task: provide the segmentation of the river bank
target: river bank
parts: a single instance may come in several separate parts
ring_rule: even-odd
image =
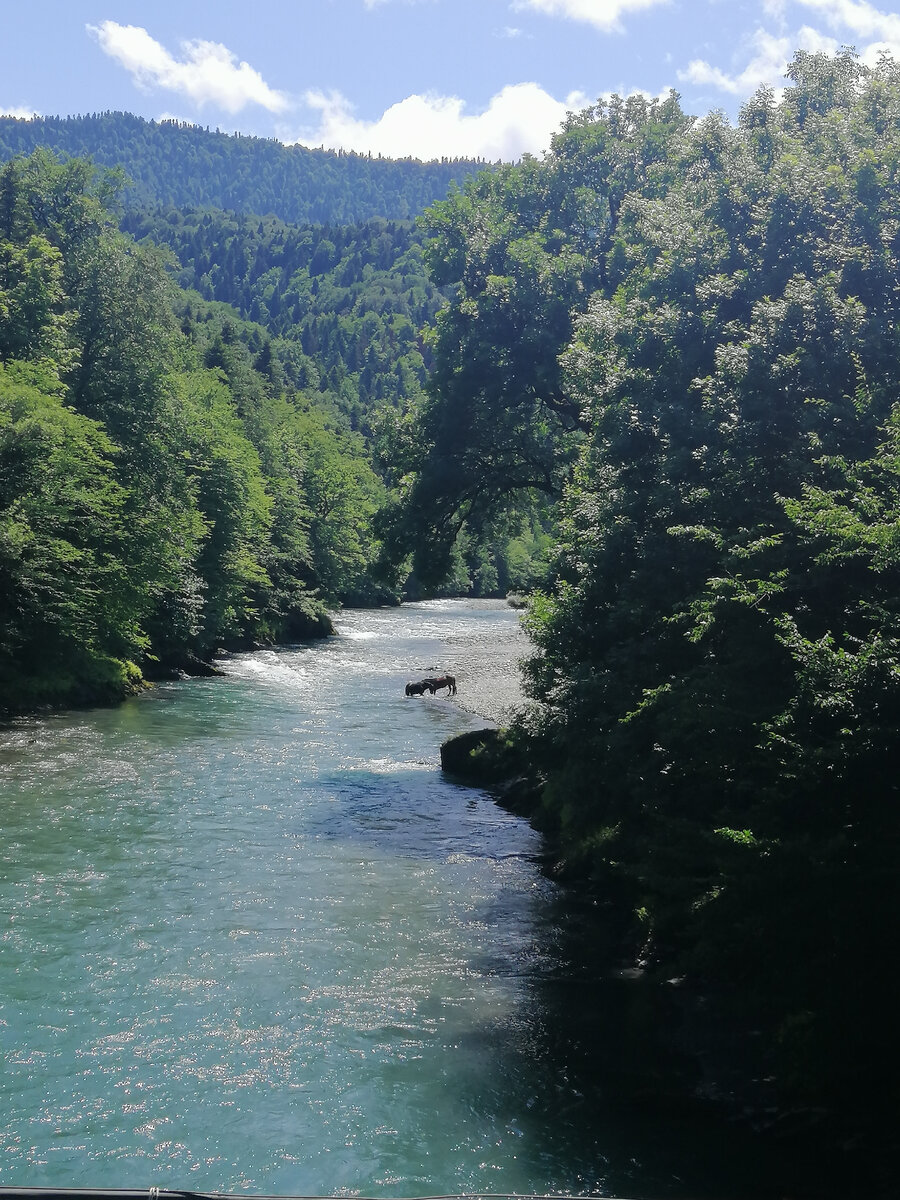
[[[893,1121],[891,1097],[859,1094],[832,1105],[792,1097],[793,1080],[785,1079],[776,1065],[778,1030],[735,1015],[744,1011],[728,988],[710,988],[642,945],[641,933],[617,896],[609,893],[594,866],[594,850],[560,825],[557,810],[544,804],[541,772],[520,735],[510,736],[502,720],[523,698],[516,674],[509,672],[506,709],[485,705],[502,719],[449,738],[441,747],[442,768],[453,778],[487,789],[502,808],[528,820],[544,837],[544,870],[582,906],[586,917],[571,949],[573,969],[603,1003],[579,1012],[579,1036],[586,1044],[597,1043],[596,1027],[615,1013],[616,1047],[603,1049],[598,1059],[602,1074],[615,1073],[617,1091],[624,1102],[679,1122],[689,1114],[712,1130],[738,1126],[750,1133],[777,1186],[775,1194],[815,1200],[851,1196],[894,1197],[895,1166],[900,1150]],[[481,697],[487,669],[472,692]]]
[[[25,716],[99,707],[114,707],[153,688],[158,684],[181,679],[214,677],[223,673],[217,661],[220,656],[262,649],[262,645],[249,639],[237,640],[209,651],[202,657],[186,647],[164,658],[150,656],[139,663],[112,658],[93,659],[86,654],[76,670],[71,665],[64,671],[44,672],[28,675],[0,669],[0,724]],[[330,614],[323,609],[314,609],[307,613],[295,614],[288,631],[291,641],[321,642],[336,633]]]
[[[460,733],[441,745],[441,764],[450,777],[488,790],[500,807],[524,818],[544,836],[544,872],[566,892],[583,917],[570,932],[569,957],[573,980],[596,1000],[567,1014],[570,1034],[592,1049],[593,1066],[585,1066],[586,1073],[614,1080],[619,1101],[657,1119],[706,1125],[713,1138],[741,1129],[750,1137],[769,1181],[759,1196],[789,1196],[801,1200],[843,1200],[854,1195],[894,1200],[898,1145],[891,1098],[873,1091],[844,1098],[842,1105],[816,1103],[792,1097],[793,1082],[777,1070],[778,1030],[748,1018],[732,989],[710,986],[690,972],[680,973],[645,941],[622,897],[612,893],[592,866],[593,854],[560,825],[553,808],[544,806],[541,773],[528,756],[528,747],[502,728],[484,727]],[[616,1029],[613,1044],[606,1044],[602,1030]]]

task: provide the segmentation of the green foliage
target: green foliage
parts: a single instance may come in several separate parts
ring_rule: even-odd
[[[373,219],[358,226],[291,226],[271,216],[260,218],[206,210],[158,209],[126,214],[121,226],[138,239],[170,247],[181,266],[175,277],[182,286],[197,291],[207,300],[231,304],[246,319],[264,326],[270,336],[260,348],[256,369],[300,389],[318,388],[353,427],[371,436],[375,410],[383,406],[398,406],[420,395],[431,358],[418,330],[442,307],[443,297],[426,276],[419,237],[412,222]]]
[[[360,440],[291,386],[266,330],[242,322],[233,309],[180,293],[170,279],[165,254],[122,235],[104,204],[115,191],[116,179],[99,178],[84,162],[59,163],[41,152],[0,171],[0,600],[0,708],[7,713],[37,704],[103,700],[138,686],[142,672],[188,667],[222,647],[329,631],[324,605],[349,597],[386,598],[370,579],[369,566],[377,554],[371,519],[382,493]]]
[[[64,405],[60,383],[45,366],[14,362],[0,366],[0,609],[3,615],[0,637],[0,711],[77,696],[90,698],[106,689],[98,686],[104,678],[119,693],[126,691],[130,680],[127,661],[140,655],[146,644],[122,597],[127,589],[122,559],[127,539],[123,519],[125,492],[115,479],[115,447],[99,425]]]
[[[146,242],[169,245],[184,265],[176,279],[199,290],[212,304],[189,299],[179,311],[182,329],[191,338],[206,365],[224,370],[234,392],[241,397],[244,420],[266,403],[260,393],[287,384],[308,393],[315,388],[322,407],[346,418],[350,426],[375,443],[380,468],[388,478],[398,478],[402,456],[390,431],[404,419],[398,410],[419,405],[432,352],[416,331],[439,311],[445,300],[425,275],[419,235],[411,223],[376,220],[354,227],[291,227],[271,217],[261,219],[207,211],[160,211],[127,216],[122,226]],[[512,589],[526,590],[540,574],[548,543],[546,505],[534,505],[537,516],[515,510],[513,517],[482,522],[453,552],[453,569],[436,589],[443,594],[502,594]],[[371,537],[338,537],[340,506],[329,504],[327,529],[316,519],[309,528],[327,593],[364,598],[385,598],[385,590],[366,578],[352,582],[345,565],[373,553]],[[383,491],[362,467],[363,445],[350,439],[340,452],[352,462],[350,474],[359,476],[350,510],[368,516],[372,508],[366,497]],[[335,536],[343,563],[336,574],[326,567]],[[396,564],[382,572],[397,588],[404,582]],[[223,304],[234,305],[258,327],[236,321]],[[420,581],[414,575],[403,584],[407,595],[420,595]],[[321,502],[318,495],[310,498],[314,512]],[[423,580],[433,595],[434,580]]]
[[[387,532],[389,547],[399,556],[412,547],[416,572],[425,581],[436,583],[447,570],[454,542],[463,528],[479,541],[495,519],[546,510],[547,498],[557,499],[576,459],[586,423],[580,400],[564,392],[558,357],[571,338],[575,317],[606,273],[606,260],[620,221],[621,200],[615,188],[657,188],[657,166],[689,123],[674,99],[650,103],[636,96],[573,119],[555,140],[552,154],[542,164],[528,157],[521,164],[478,176],[425,215],[426,259],[436,284],[452,288],[449,304],[437,316],[430,341],[435,363],[425,398],[415,406],[413,437],[398,443],[398,503]],[[602,189],[590,186],[602,177]]]
[[[65,327],[59,311],[62,303],[61,254],[45,239],[34,234],[22,248],[8,242],[0,242],[0,288],[3,294],[3,303],[0,309],[0,340],[4,348],[5,361],[15,358],[33,360],[42,359],[59,360],[65,349]]]
[[[262,564],[271,531],[272,509],[258,454],[248,439],[234,406],[230,390],[216,373],[204,370],[183,376],[178,380],[188,416],[183,447],[194,499],[203,521],[203,537],[195,568],[206,597],[197,638],[198,649],[205,655],[223,644],[240,644],[255,632],[258,595],[270,582]]]
[[[862,1075],[885,1084],[898,1059],[897,1037],[880,1025],[886,1058],[878,1058],[865,1009],[887,1014],[900,998],[877,967],[897,946],[881,915],[894,909],[900,832],[896,766],[900,723],[900,543],[898,537],[900,269],[896,198],[900,157],[900,71],[888,57],[869,69],[848,53],[796,56],[783,102],[763,91],[746,106],[735,129],[717,115],[692,123],[669,101],[615,100],[570,120],[547,157],[476,180],[425,218],[434,239],[427,251],[437,283],[457,285],[434,335],[435,370],[427,398],[397,428],[402,461],[397,538],[432,536],[442,570],[457,531],[535,484],[537,462],[563,496],[553,576],[531,603],[526,620],[536,649],[526,671],[533,705],[524,721],[547,779],[540,819],[557,829],[569,862],[578,861],[623,913],[644,912],[633,944],[663,973],[683,972],[729,993],[732,1010],[766,1032],[772,1068],[790,1098],[840,1103],[841,1088]],[[848,1030],[856,1061],[842,1050],[828,1086],[814,1061],[836,1053],[837,1030]]]

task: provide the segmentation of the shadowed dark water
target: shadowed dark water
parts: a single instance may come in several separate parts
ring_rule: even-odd
[[[631,1195],[745,1194],[729,1173],[726,1149],[711,1147],[705,1158],[679,1131],[633,1124],[586,1063],[584,1041],[565,1034],[564,899],[539,870],[539,836],[481,794],[440,776],[439,743],[474,722],[448,701],[404,699],[402,685],[422,668],[452,669],[451,640],[514,647],[517,617],[505,606],[436,602],[397,610],[343,614],[340,637],[322,644],[235,656],[227,661],[227,678],[170,683],[121,707],[18,722],[0,737],[0,1183],[23,1185],[165,1187],[295,1194],[590,1191]],[[570,1000],[583,1032],[592,1001],[583,988]],[[616,1038],[597,1016],[596,1037]]]

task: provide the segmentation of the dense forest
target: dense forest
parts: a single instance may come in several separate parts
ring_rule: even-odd
[[[410,220],[436,199],[445,197],[451,182],[460,182],[486,164],[468,160],[447,160],[424,163],[412,159],[400,161],[285,145],[277,141],[238,135],[169,120],[154,122],[121,111],[79,116],[23,119],[0,115],[0,161],[28,155],[40,146],[63,158],[90,158],[98,167],[123,169],[129,182],[121,197],[128,208],[155,206],[206,207],[256,214],[271,214],[289,222],[351,224],[377,217]]]
[[[373,418],[383,404],[398,408],[422,392],[431,362],[422,332],[445,301],[440,291],[431,283],[423,263],[421,238],[413,222],[375,219],[356,225],[292,225],[271,217],[242,216],[217,210],[168,208],[126,213],[120,226],[137,239],[171,247],[178,263],[176,282],[209,300],[232,305],[244,319],[263,325],[275,341],[275,352],[288,378],[297,386],[316,386],[333,398],[353,426],[371,435]]]
[[[426,214],[427,258],[435,283],[453,289],[433,333],[434,371],[402,444],[385,528],[400,550],[414,549],[420,578],[442,577],[457,527],[476,532],[539,497],[559,496],[560,530],[550,583],[533,597],[526,621],[535,647],[526,672],[531,705],[509,736],[542,786],[529,811],[554,835],[570,870],[591,880],[608,927],[616,922],[621,952],[652,975],[705,989],[712,1009],[754,1034],[759,1069],[783,1105],[892,1124],[898,1115],[898,852],[900,848],[900,292],[900,67],[887,57],[871,70],[848,51],[837,56],[797,54],[783,100],[762,89],[743,107],[736,128],[717,113],[698,121],[683,114],[676,99],[615,98],[569,119],[546,157],[484,174]]]
[[[376,468],[385,479],[394,476],[410,414],[416,411],[433,367],[429,330],[447,297],[432,281],[424,262],[423,233],[415,223],[380,218],[352,226],[291,225],[271,217],[262,218],[212,210],[159,208],[124,214],[120,227],[144,243],[170,247],[176,257],[175,280],[182,286],[234,310],[266,330],[266,368],[273,379],[293,387],[318,391],[319,401],[363,435]],[[527,591],[543,577],[555,519],[550,502],[522,506],[473,532],[457,530],[444,572],[420,581],[404,560],[390,562],[387,554],[376,564],[389,587],[414,597],[423,593],[493,595]],[[182,317],[193,319],[190,298]]]

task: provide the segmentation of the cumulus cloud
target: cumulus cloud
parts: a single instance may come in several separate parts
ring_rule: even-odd
[[[41,114],[32,109],[20,106],[18,107],[9,107],[0,105],[0,116],[12,117],[20,119],[25,119],[29,120],[40,117]]]
[[[275,114],[289,108],[288,97],[267,85],[259,73],[246,62],[239,62],[234,54],[223,45],[209,41],[197,40],[181,43],[181,59],[175,57],[142,27],[121,25],[107,19],[100,26],[86,26],[105,53],[129,71],[138,87],[147,90],[162,88],[181,94],[201,106],[211,102],[229,113],[236,113],[250,104],[257,104]]]
[[[512,8],[520,10],[533,10],[550,16],[588,23],[604,32],[621,31],[623,27],[621,19],[623,15],[668,3],[670,0],[513,0]]]
[[[493,161],[514,161],[526,153],[538,154],[549,147],[551,135],[558,130],[567,113],[585,107],[590,101],[580,93],[572,93],[563,101],[557,100],[533,82],[504,87],[482,112],[467,113],[465,102],[457,97],[414,94],[390,107],[379,119],[370,122],[357,117],[350,102],[340,93],[308,92],[305,102],[318,113],[318,125],[312,133],[289,139],[302,144],[378,154],[393,158],[413,157],[427,160],[439,157],[478,157]]]
[[[787,0],[762,0],[762,8],[765,15],[783,23],[786,14]]]
[[[739,73],[730,74],[704,60],[698,59],[691,61],[686,69],[677,71],[679,80],[700,85],[708,85],[737,96],[748,96],[762,86],[772,87],[776,92],[783,89],[785,84],[785,70],[796,49],[817,52],[835,53],[840,48],[836,40],[825,37],[810,27],[803,27],[797,34],[786,36],[775,36],[762,29],[756,31],[752,39],[752,58]]]
[[[773,87],[777,92],[783,89],[785,68],[797,49],[813,52],[837,53],[843,44],[854,44],[864,62],[873,65],[884,50],[900,59],[900,16],[879,10],[866,0],[791,0],[763,0],[763,12],[778,23],[779,34],[775,35],[762,28],[757,29],[749,44],[750,60],[741,70],[731,73],[702,59],[695,59],[677,75],[681,81],[710,86],[736,96],[747,96],[763,85]],[[832,36],[808,25],[789,31],[789,17],[792,6],[814,12],[822,18],[826,27],[837,36]]]

